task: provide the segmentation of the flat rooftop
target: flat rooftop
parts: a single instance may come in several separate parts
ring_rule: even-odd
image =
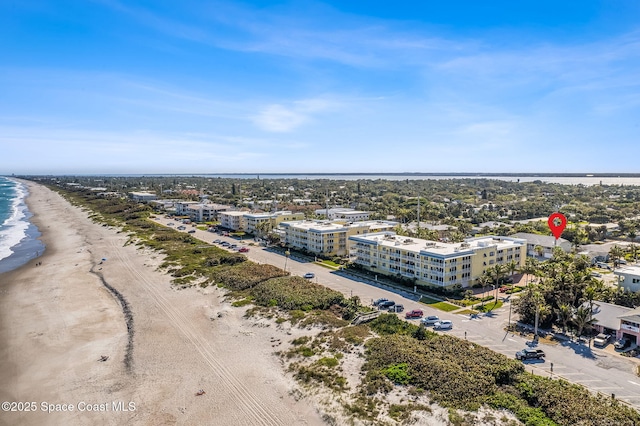
[[[423,252],[442,255],[448,255],[470,253],[480,248],[494,247],[498,250],[516,247],[520,247],[526,244],[525,240],[506,237],[495,237],[491,236],[468,239],[460,243],[447,243],[409,237],[401,236],[388,232],[377,233],[350,237],[350,239],[357,241],[371,242],[391,248],[401,248],[404,250],[415,252]]]

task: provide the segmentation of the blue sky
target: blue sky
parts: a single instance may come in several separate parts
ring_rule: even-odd
[[[415,1],[268,2],[68,0],[0,1],[0,173],[35,173],[40,174],[302,172],[640,172],[640,2],[635,0],[569,1]]]

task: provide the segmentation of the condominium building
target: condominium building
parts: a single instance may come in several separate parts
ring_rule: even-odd
[[[493,236],[470,238],[461,243],[445,243],[399,236],[392,232],[382,232],[366,235],[358,235],[349,237],[355,244],[356,263],[367,269],[381,274],[415,279],[416,284],[443,287],[468,287],[478,282],[478,278],[489,268],[497,264],[506,264],[513,261],[519,266],[523,265],[526,255],[526,240],[514,238]]]
[[[191,220],[201,222],[214,220],[218,218],[219,213],[231,209],[231,206],[212,203],[198,203],[187,205],[184,209],[184,214],[188,215]]]
[[[324,216],[328,220],[342,219],[353,222],[358,221],[364,221],[369,219],[370,213],[365,211],[360,211],[348,208],[335,207],[337,208],[321,209],[315,210],[316,215]]]
[[[157,195],[155,193],[143,192],[130,192],[129,195],[132,200],[138,202],[146,202],[150,201],[155,200],[157,199]]]
[[[554,236],[548,236],[521,232],[512,235],[512,237],[527,240],[527,255],[534,257],[535,256],[540,256],[547,259],[553,257],[553,251],[555,247],[559,247],[567,253],[571,251],[571,242],[562,238],[556,240]]]
[[[220,225],[225,228],[235,231],[241,231],[245,229],[245,220],[244,215],[248,212],[238,211],[227,211],[219,213],[218,217],[220,221]]]
[[[640,291],[640,266],[636,265],[630,265],[614,270],[614,274],[618,276],[618,280],[620,287],[624,289],[625,291],[634,292],[634,293]]]
[[[352,244],[347,237],[354,235],[360,235],[392,229],[396,226],[398,222],[384,221],[364,221],[349,223],[342,221],[314,220],[306,220],[296,222],[280,223],[279,228],[283,231],[285,244],[293,248],[307,251],[314,254],[324,256],[346,256],[350,254]]]
[[[249,233],[256,235],[266,234],[283,222],[299,221],[304,219],[304,213],[294,213],[290,211],[280,211],[272,213],[245,213],[244,218],[245,226],[244,230]]]

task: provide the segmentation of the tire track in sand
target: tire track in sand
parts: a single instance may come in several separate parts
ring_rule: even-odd
[[[233,393],[240,409],[245,416],[241,419],[245,422],[250,420],[252,424],[267,425],[282,425],[286,424],[277,413],[267,407],[253,394],[224,366],[219,362],[206,338],[194,332],[195,325],[180,312],[172,307],[167,300],[129,260],[127,256],[122,253],[122,247],[112,240],[111,244],[117,257],[126,269],[139,281],[161,311],[169,318],[171,322],[191,343],[216,375],[220,377]]]

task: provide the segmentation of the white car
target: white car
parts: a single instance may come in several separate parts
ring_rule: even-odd
[[[443,330],[452,329],[453,325],[452,321],[448,320],[442,320],[440,321],[435,323],[434,325],[434,329],[439,330]]]
[[[307,272],[309,273],[305,273],[303,277],[307,279],[313,279],[315,276],[315,274],[311,272]]]

